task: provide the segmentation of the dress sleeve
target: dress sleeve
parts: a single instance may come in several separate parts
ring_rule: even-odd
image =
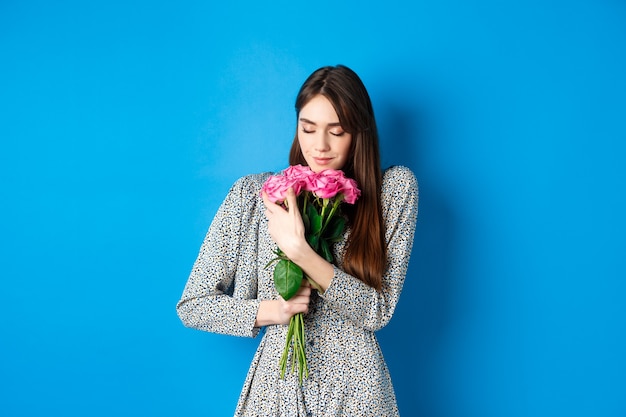
[[[178,315],[186,327],[212,332],[240,336],[255,337],[260,330],[254,326],[260,301],[257,298],[257,274],[250,259],[246,248],[253,248],[255,244],[246,241],[256,239],[258,224],[254,217],[255,207],[258,203],[258,191],[251,186],[251,182],[244,177],[236,182],[231,188],[226,198],[218,210],[209,228],[187,282],[181,298],[176,307]]]
[[[371,331],[377,331],[389,322],[395,310],[404,282],[411,253],[416,223],[418,202],[418,186],[416,178],[407,167],[392,167],[386,173],[383,183],[382,200],[385,220],[388,263],[386,271],[382,279],[382,289],[378,291],[335,266],[333,279],[322,297],[335,310],[348,320],[359,326]]]

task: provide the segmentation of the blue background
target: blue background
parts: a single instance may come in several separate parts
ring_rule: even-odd
[[[420,182],[420,214],[408,278],[394,320],[379,334],[404,416],[463,417],[626,416],[625,189],[626,163],[626,3],[617,0],[523,1],[456,0],[381,2],[118,2],[3,1],[0,5],[0,410],[1,416],[128,416],[231,415],[258,340],[215,335],[183,328],[174,309],[211,218],[232,183],[243,174],[284,168],[295,125],[294,98],[306,76],[321,65],[344,63],[359,73],[371,93],[380,127],[384,165],[403,164],[413,169]]]

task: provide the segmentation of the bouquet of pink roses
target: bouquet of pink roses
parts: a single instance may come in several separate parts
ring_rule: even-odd
[[[266,193],[270,201],[280,204],[286,204],[286,192],[291,187],[298,199],[298,205],[305,228],[305,236],[310,246],[321,256],[329,262],[333,263],[332,244],[342,238],[346,220],[340,212],[340,203],[345,202],[353,205],[361,194],[355,181],[346,177],[342,171],[329,169],[317,173],[302,165],[289,166],[281,174],[270,176],[265,182],[261,191]],[[321,291],[320,287],[312,280],[305,276],[301,268],[286,257],[281,249],[275,250],[276,257],[267,266],[275,263],[273,279],[277,291],[286,301],[296,294],[304,278],[308,279],[312,286]],[[305,335],[303,313],[292,316],[288,329],[285,348],[279,364],[282,379],[286,371],[289,348],[293,345],[292,362],[292,372],[298,367],[299,380],[308,375],[305,350]]]

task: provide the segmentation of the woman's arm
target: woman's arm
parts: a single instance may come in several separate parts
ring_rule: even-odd
[[[378,291],[334,266],[334,275],[330,285],[322,296],[329,305],[347,319],[360,326],[371,331],[376,331],[385,326],[393,316],[403,286],[412,249],[418,206],[418,184],[412,172],[406,167],[392,167],[385,173],[382,193],[383,215],[385,220],[388,266],[382,280],[382,289]]]
[[[249,177],[244,177],[234,184],[215,216],[203,242],[187,282],[181,298],[176,307],[179,317],[186,326],[211,332],[251,337],[256,336],[259,330],[255,325],[260,302],[257,298],[257,272],[250,259],[255,255],[252,248],[256,247],[249,239],[257,239],[258,218],[261,208],[257,207],[259,186]]]

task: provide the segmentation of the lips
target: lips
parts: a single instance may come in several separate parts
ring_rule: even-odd
[[[322,157],[313,157],[314,161],[319,165],[325,165],[329,164],[332,160],[334,158]]]

